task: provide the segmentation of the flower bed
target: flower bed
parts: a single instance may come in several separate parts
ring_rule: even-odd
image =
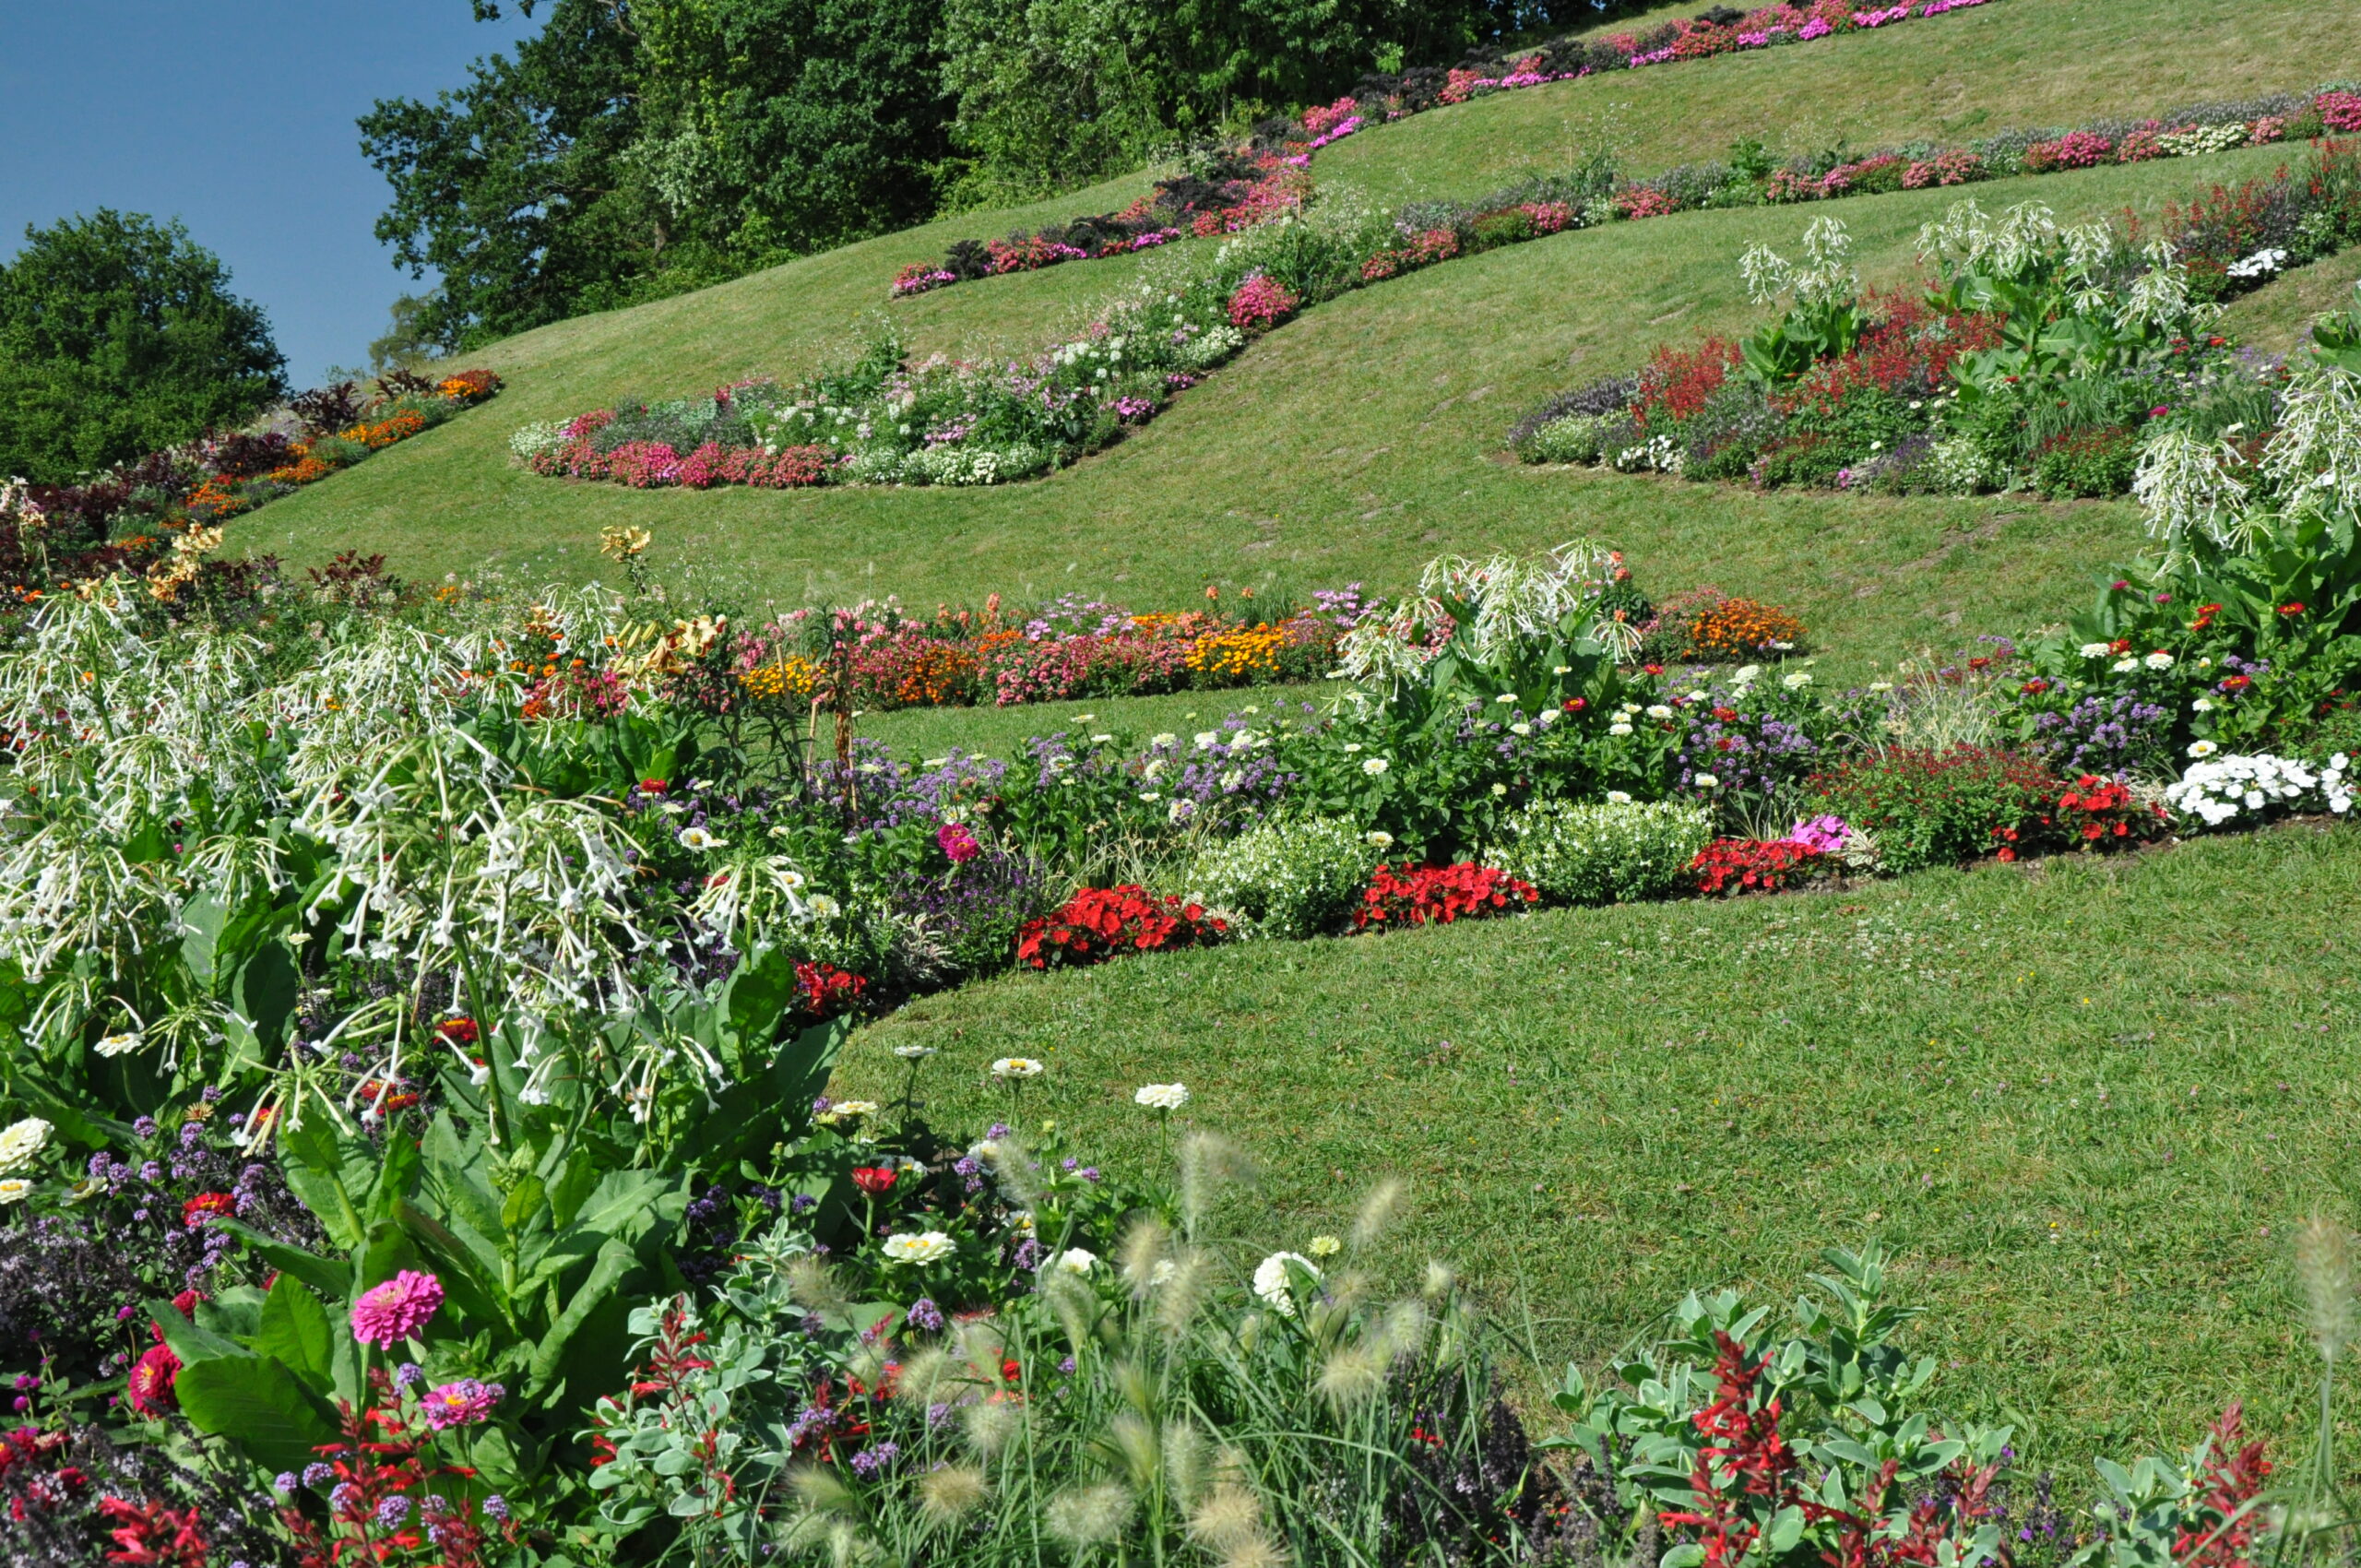
[[[1757,301],[1787,303],[1783,317],[1739,341],[1712,338],[1691,348],[1662,347],[1640,374],[1609,377],[1553,398],[1510,431],[1510,446],[1527,461],[1584,463],[1744,483],[1954,494],[2023,486],[2052,498],[2119,495],[2164,472],[2158,454],[2187,454],[2238,432],[2259,444],[2286,420],[2291,368],[2241,354],[2214,327],[2220,300],[2260,286],[2285,267],[2361,239],[2361,143],[2317,141],[2304,168],[2165,206],[2160,220],[2062,231],[2046,208],[2022,206],[1997,219],[1964,201],[1922,234],[1920,251],[1938,277],[1923,292],[1860,295],[1842,224],[1823,218],[1809,226],[1799,264],[1757,245],[1740,266]],[[2060,139],[2073,163],[2105,139]],[[2060,350],[2062,318],[2075,322],[2076,346]],[[2331,355],[2343,328],[2331,323],[2319,343]]]
[[[1338,1562],[1400,1551],[1402,1498],[1482,1498],[1415,1521],[1441,1560],[1529,1564],[1575,1506],[1619,1532],[1645,1517],[1702,1560],[1706,1532],[1778,1530],[1840,1557],[1852,1524],[1802,1517],[1783,1434],[1846,1409],[1847,1455],[2001,1465],[2002,1435],[1916,1408],[1918,1376],[1863,1417],[1859,1382],[1814,1383],[1818,1307],[1781,1343],[1731,1297],[1688,1304],[1631,1396],[1570,1382],[1555,1444],[1574,1451],[1628,1431],[1673,1361],[1690,1360],[1661,1453],[1596,1449],[1619,1479],[1573,1492],[1546,1466],[1484,1467],[1522,1441],[1470,1324],[1430,1334],[1448,1285],[1380,1307],[1359,1283],[1388,1206],[1345,1235],[1214,1246],[1205,1191],[1228,1157],[1192,1142],[1180,1194],[1131,1186],[1015,1131],[1048,1056],[986,1054],[1008,1118],[968,1143],[825,1088],[852,1019],[974,975],[1632,898],[1781,891],[1807,881],[2050,849],[2087,852],[2354,804],[2351,753],[2328,749],[2361,671],[2361,482],[2350,373],[2327,361],[2299,376],[2250,490],[2209,524],[2190,509],[2204,475],[2143,495],[2170,553],[2118,577],[2066,629],[1848,693],[1822,693],[1807,660],[1687,669],[1649,657],[1645,627],[1731,624],[1730,647],[1761,647],[1774,618],[1714,594],[1660,618],[1614,552],[1573,544],[1536,559],[1437,560],[1397,602],[1322,607],[1357,703],[1240,714],[1192,736],[1056,731],[1015,757],[899,762],[852,734],[853,681],[920,697],[976,679],[1003,649],[1086,671],[1109,638],[1163,650],[1129,668],[1228,675],[1274,647],[1273,628],[1062,601],[1027,621],[949,615],[915,631],[871,608],[742,636],[729,616],[590,589],[524,600],[350,587],[364,572],[219,594],[206,618],[177,615],[124,576],[0,625],[0,716],[13,740],[0,831],[0,954],[15,1034],[0,1100],[0,1366],[24,1399],[0,1476],[66,1562],[114,1546],[156,1561],[508,1562],[624,1561],[680,1547],[721,1561],[773,1538],[816,1559],[833,1538],[762,1513],[787,1491],[876,1503],[879,1561],[959,1562],[988,1496],[1075,1538],[1185,1556],[1210,1533],[1258,1562],[1372,1519]],[[1135,1419],[1139,1438],[1197,1454],[1203,1495],[1160,1527],[1077,1467]],[[2205,1478],[2209,1530],[2239,1517],[2262,1462],[2227,1420],[2180,1473]],[[1939,1555],[1997,1556],[1979,1515],[1913,1499],[1904,1526]],[[1826,1259],[1873,1337],[1900,1330],[1874,1255]],[[1762,1490],[1699,1479],[1695,1442],[1751,1443]],[[1154,1082],[1131,1101],[1168,1126],[1189,1089]],[[301,612],[319,632],[269,648],[256,632]],[[1890,1516],[1867,1460],[1846,1507]],[[1196,985],[1190,951],[1141,958]],[[1804,1370],[1768,1399],[1762,1358]],[[927,1046],[912,1046],[904,1104],[914,1111]]]
[[[478,369],[429,377],[397,370],[379,379],[370,394],[350,381],[301,394],[246,431],[217,434],[118,466],[95,479],[73,485],[33,485],[0,480],[0,589],[21,600],[35,600],[66,583],[122,570],[142,571],[158,599],[172,600],[195,577],[196,563],[219,545],[220,524],[425,431],[498,393],[502,379],[492,371]]]

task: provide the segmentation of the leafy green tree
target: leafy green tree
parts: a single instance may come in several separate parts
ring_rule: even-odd
[[[466,85],[433,102],[382,101],[360,123],[364,151],[393,184],[394,200],[376,230],[414,277],[433,267],[444,281],[419,316],[421,334],[446,348],[470,345],[575,314],[701,286],[779,260],[923,220],[934,209],[950,113],[938,48],[940,0],[554,0],[542,30],[515,53],[476,62]]]
[[[191,439],[208,428],[241,423],[284,393],[283,361],[260,307],[230,292],[230,274],[216,255],[192,241],[184,225],[102,208],[91,216],[62,220],[45,230],[28,226],[24,248],[0,272],[0,472],[53,483]]]

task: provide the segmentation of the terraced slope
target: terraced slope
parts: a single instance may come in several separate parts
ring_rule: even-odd
[[[915,603],[1086,588],[1151,606],[1192,596],[1208,580],[1391,585],[1439,549],[1532,548],[1584,530],[1612,536],[1666,587],[1707,580],[1796,603],[1828,641],[1868,659],[1975,626],[2019,626],[2051,612],[2130,527],[2124,507],[1749,494],[1650,479],[1516,469],[1499,461],[1499,433],[1529,401],[1573,378],[1636,363],[1657,340],[1749,318],[1732,263],[1752,239],[1790,246],[1808,216],[1782,208],[1694,214],[1560,236],[1419,273],[1328,304],[1271,336],[1123,447],[1046,481],[989,491],[638,492],[545,481],[507,466],[504,436],[517,425],[635,393],[672,395],[756,371],[797,374],[865,321],[890,316],[923,352],[1026,348],[1170,254],[998,279],[888,305],[884,287],[896,267],[955,238],[1121,203],[1145,187],[1145,175],[1020,211],[979,214],[831,253],[693,295],[555,326],[497,346],[481,357],[512,379],[497,403],[265,511],[242,529],[246,546],[311,560],[353,545],[386,551],[410,574],[482,567],[568,577],[593,573],[598,529],[628,521],[658,529],[660,556],[740,602],[898,591]],[[1895,31],[1497,96],[1369,133],[1323,154],[1322,176],[1420,193],[1477,190],[1572,150],[1536,128],[1605,114],[1631,168],[1659,167],[1795,117],[1797,145],[1828,135],[1836,103],[1857,138],[1961,133],[2361,73],[2361,34],[2319,27],[2319,6],[2288,0],[2189,0],[2165,32],[2153,7],[2125,0],[2010,0]],[[1987,205],[2037,198],[2075,216],[2156,206],[2202,182],[2267,172],[2284,154],[2249,151],[1998,184],[1975,191]],[[1904,276],[1915,230],[1952,197],[1923,191],[1842,203],[1872,280]]]

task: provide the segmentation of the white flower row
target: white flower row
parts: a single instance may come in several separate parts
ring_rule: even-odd
[[[2166,805],[2178,815],[2201,819],[2208,827],[2219,827],[2241,818],[2259,819],[2271,814],[2316,807],[2342,815],[2349,812],[2355,798],[2348,754],[2339,753],[2321,766],[2268,754],[2212,755],[2213,742],[2198,742],[2190,749],[2199,759],[2164,793]]]

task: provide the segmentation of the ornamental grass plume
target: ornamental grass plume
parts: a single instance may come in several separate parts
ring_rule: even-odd
[[[1390,1177],[1382,1180],[1372,1187],[1364,1198],[1356,1218],[1350,1241],[1356,1250],[1365,1249],[1380,1238],[1397,1219],[1406,1204],[1409,1190],[1402,1181]]]
[[[982,1503],[988,1496],[988,1487],[982,1472],[970,1466],[945,1465],[928,1473],[918,1484],[921,1512],[931,1522],[946,1523],[960,1518]]]
[[[1180,1163],[1180,1197],[1184,1234],[1194,1239],[1222,1186],[1249,1183],[1253,1179],[1253,1167],[1248,1157],[1234,1145],[1216,1134],[1199,1130],[1183,1141]]]
[[[1121,1534],[1136,1509],[1136,1501],[1130,1489],[1118,1482],[1106,1482],[1096,1485],[1072,1489],[1052,1499],[1046,1513],[1045,1526],[1051,1535],[1078,1550],[1111,1541]]]
[[[2353,1341],[2355,1324],[2355,1283],[2351,1232],[2340,1222],[2315,1212],[2301,1227],[2296,1237],[2296,1264],[2305,1298],[2307,1324],[2326,1363],[2333,1363],[2344,1347]]]

